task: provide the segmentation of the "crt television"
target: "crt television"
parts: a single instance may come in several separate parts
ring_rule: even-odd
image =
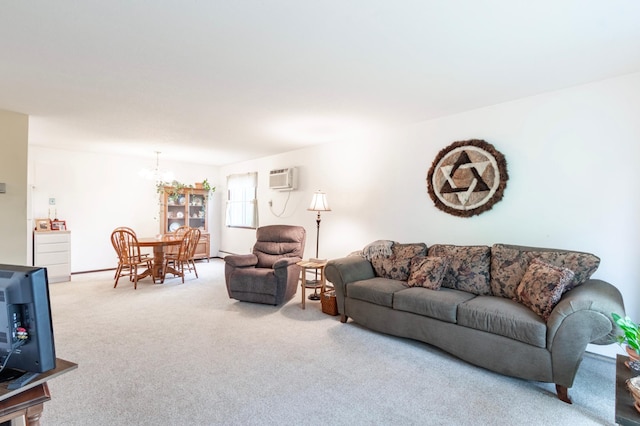
[[[4,375],[13,369],[26,372],[41,373],[55,368],[55,352],[47,272],[46,268],[38,267],[4,265],[0,264],[0,366],[3,371],[0,374]]]

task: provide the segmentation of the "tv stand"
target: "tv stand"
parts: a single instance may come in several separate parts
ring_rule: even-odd
[[[40,374],[34,379],[22,387],[14,390],[7,390],[8,382],[0,383],[0,423],[22,416],[26,417],[26,424],[30,426],[36,426],[40,425],[40,419],[42,415],[44,403],[51,399],[47,381],[53,378],[66,373],[77,368],[77,364],[58,358],[56,358],[56,368]]]

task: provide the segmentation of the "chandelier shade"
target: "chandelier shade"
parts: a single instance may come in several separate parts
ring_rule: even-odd
[[[139,171],[139,175],[145,179],[155,181],[157,185],[165,182],[172,182],[175,178],[173,172],[169,171],[162,170],[159,165],[159,158],[160,152],[155,150],[156,156],[156,166],[154,170],[142,169]]]

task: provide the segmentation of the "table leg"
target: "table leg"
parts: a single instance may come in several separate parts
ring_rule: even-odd
[[[302,309],[305,309],[305,304],[306,296],[305,298],[306,284],[306,269],[303,267],[301,271],[301,277],[302,297]]]
[[[153,246],[153,258],[152,265],[153,275],[155,279],[163,280],[164,275],[163,271],[164,257],[164,253],[163,246]]]
[[[26,410],[25,420],[27,426],[40,426],[40,420],[42,416],[44,406],[42,403],[34,406],[30,407]]]

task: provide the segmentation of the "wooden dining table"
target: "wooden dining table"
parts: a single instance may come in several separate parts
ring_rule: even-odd
[[[138,277],[141,278],[152,275],[155,279],[159,279],[162,283],[167,273],[179,275],[178,271],[172,267],[164,267],[165,261],[165,254],[167,251],[166,247],[178,246],[182,243],[182,238],[172,234],[166,234],[154,237],[150,237],[138,238],[138,247],[152,247],[153,251],[152,268],[145,271]]]

